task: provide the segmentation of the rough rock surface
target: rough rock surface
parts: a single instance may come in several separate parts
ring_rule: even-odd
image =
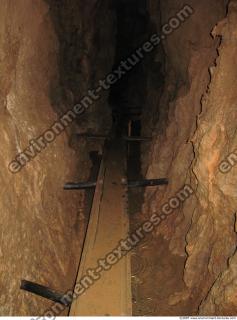
[[[59,63],[60,67],[60,83],[66,91],[62,93],[62,88],[55,87],[55,91],[58,96],[58,90],[63,97],[72,97],[74,104],[78,103],[87,93],[89,89],[97,88],[99,81],[104,79],[111,70],[114,59],[116,26],[115,25],[115,14],[112,6],[109,0],[94,0],[89,2],[84,0],[77,1],[75,0],[64,0],[60,1],[54,0],[47,0],[50,6],[50,13],[55,25],[55,29],[59,39],[60,47]],[[86,115],[78,120],[79,128],[81,132],[90,131],[101,133],[106,132],[110,129],[111,123],[111,113],[108,107],[108,102],[109,90],[102,90],[100,94],[100,98],[88,109]],[[98,110],[100,110],[98,118]]]
[[[50,127],[63,111],[69,109],[78,98],[75,93],[77,87],[81,89],[84,84],[82,79],[92,77],[90,73],[97,68],[96,76],[106,72],[111,66],[108,61],[102,63],[103,48],[107,46],[108,37],[103,39],[90,38],[91,34],[99,33],[94,28],[94,24],[90,25],[93,30],[87,33],[87,38],[70,38],[75,21],[79,24],[90,19],[90,9],[98,14],[97,4],[94,0],[88,13],[78,11],[74,12],[75,16],[65,26],[64,34],[60,39],[57,21],[58,17],[53,18],[53,1],[34,0],[16,1],[3,0],[0,4],[0,112],[1,116],[0,127],[1,163],[0,178],[1,183],[0,202],[1,221],[0,234],[1,238],[0,253],[0,315],[41,315],[52,303],[46,300],[20,290],[20,280],[25,279],[37,282],[62,292],[72,287],[75,280],[79,257],[83,239],[85,225],[83,192],[65,192],[62,187],[66,181],[85,180],[89,176],[90,164],[88,152],[94,146],[87,146],[86,142],[74,142],[74,148],[69,147],[69,140],[73,130],[98,130],[101,122],[95,126],[92,118],[83,126],[77,125],[63,133],[40,154],[17,174],[9,173],[8,163],[29,144],[29,140],[37,137]],[[66,57],[62,53],[62,42],[67,40],[67,36],[71,42],[71,50],[77,53],[77,59],[82,53],[75,51],[75,42],[81,41],[82,49],[85,41],[96,52],[87,63],[91,69],[82,68],[84,60],[78,62],[79,71],[76,78],[75,71],[68,66],[69,58],[73,56],[73,52]],[[77,1],[64,1],[64,14],[76,7]],[[103,27],[100,32],[106,30],[109,35],[110,21],[102,15]],[[108,117],[109,112],[104,104],[104,118]],[[61,76],[68,71],[66,79]],[[110,50],[107,55],[112,59]],[[84,1],[79,1],[81,8]],[[108,2],[102,2],[105,7]],[[74,88],[70,87],[73,82]]]
[[[146,191],[143,209],[144,216],[150,215],[154,212],[159,212],[162,204],[175,195],[184,184],[190,184],[196,193],[157,228],[155,237],[162,236],[169,244],[168,256],[172,262],[178,256],[185,258],[182,277],[183,286],[173,288],[173,293],[166,299],[170,306],[176,306],[180,315],[189,313],[207,315],[236,315],[235,270],[236,232],[235,228],[236,216],[235,167],[226,175],[219,171],[219,165],[228,155],[236,149],[236,126],[234,120],[236,116],[236,73],[234,68],[236,51],[236,1],[231,1],[226,19],[222,20],[226,15],[226,8],[228,1],[188,1],[195,10],[194,15],[177,30],[163,43],[166,56],[166,73],[164,91],[159,103],[163,111],[157,124],[148,162],[147,178],[166,177],[170,180],[169,186]],[[162,24],[170,17],[186,3],[181,1],[161,1]],[[190,308],[178,309],[185,302]],[[167,284],[157,283],[157,287],[167,285]],[[177,273],[174,265],[173,276]],[[194,296],[195,300],[191,303]]]
[[[203,235],[206,239],[205,246],[210,252],[209,260],[206,264],[204,274],[198,276],[203,277],[209,273],[208,283],[210,290],[207,296],[200,306],[200,315],[237,315],[237,298],[236,294],[237,268],[236,246],[237,242],[236,231],[236,208],[237,200],[235,187],[237,168],[237,157],[231,153],[236,152],[237,141],[235,120],[237,115],[236,106],[236,92],[235,88],[237,84],[235,66],[237,45],[237,3],[233,0],[229,6],[227,18],[220,22],[213,31],[213,36],[221,36],[221,41],[215,66],[211,71],[211,80],[208,91],[203,100],[203,108],[198,123],[198,128],[194,141],[196,148],[197,160],[193,167],[193,171],[198,179],[198,194],[203,195],[204,191],[208,189],[207,196],[203,197],[202,211],[198,207],[200,214],[194,219],[190,234],[190,239],[196,223],[209,217],[205,224],[206,234]],[[204,245],[200,231],[196,240],[200,243],[200,250]],[[227,160],[228,171],[223,170],[220,164]],[[190,251],[190,261],[194,260],[198,252]],[[193,267],[191,261],[189,268]]]

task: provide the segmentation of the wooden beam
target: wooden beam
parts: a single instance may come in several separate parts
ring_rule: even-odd
[[[123,145],[121,139],[112,141],[107,153],[103,157],[93,202],[91,213],[77,279],[76,283],[80,283],[81,279],[86,275],[88,269],[95,268],[98,270],[98,261],[102,259],[115,249],[121,239],[125,239],[129,231],[129,223],[124,201],[125,188],[119,182],[123,176],[125,163]],[[129,252],[124,257],[111,267],[111,269],[106,271],[101,268],[100,279],[94,282],[89,289],[73,301],[70,312],[70,316],[131,316],[132,312],[130,256]]]

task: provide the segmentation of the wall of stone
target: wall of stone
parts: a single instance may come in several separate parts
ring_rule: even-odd
[[[170,184],[166,187],[154,188],[146,191],[143,212],[144,217],[150,216],[153,212],[159,212],[161,206],[171,198],[186,184],[193,186],[194,194],[157,228],[155,236],[163,236],[169,243],[169,251],[174,255],[184,257],[186,260],[183,272],[183,280],[186,288],[180,292],[174,292],[170,297],[170,304],[174,305],[195,297],[196,313],[203,315],[235,315],[237,308],[234,287],[235,282],[236,216],[235,167],[227,174],[220,173],[218,165],[225,157],[236,149],[235,114],[235,91],[236,75],[234,65],[236,50],[236,2],[230,2],[227,15],[228,1],[188,1],[196,12],[163,43],[166,59],[165,81],[164,90],[159,102],[160,116],[157,122],[149,158],[144,167],[148,164],[147,178],[167,177]],[[182,1],[161,1],[161,19],[163,24],[186,4]]]
[[[85,227],[84,206],[84,193],[75,191],[67,192],[63,190],[64,183],[70,181],[87,180],[91,164],[89,158],[88,151],[99,146],[88,146],[85,141],[80,142],[72,139],[72,133],[76,131],[100,130],[102,123],[106,123],[107,130],[110,126],[110,112],[107,105],[103,104],[105,95],[90,112],[92,115],[84,115],[84,123],[79,119],[19,172],[13,175],[8,169],[9,162],[28,146],[30,140],[38,137],[53,124],[64,111],[72,107],[89,85],[107,71],[112,67],[113,55],[111,38],[113,18],[101,13],[108,9],[108,1],[91,1],[89,5],[85,5],[84,1],[62,1],[59,8],[55,8],[57,1],[29,0],[20,1],[4,0],[0,2],[0,119],[0,143],[1,147],[0,162],[0,180],[1,184],[0,201],[1,224],[0,231],[1,238],[0,251],[0,315],[41,315],[52,303],[36,296],[19,290],[21,278],[45,285],[62,292],[72,287],[75,280]],[[100,120],[95,125],[95,118]]]

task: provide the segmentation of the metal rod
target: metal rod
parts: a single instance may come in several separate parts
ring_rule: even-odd
[[[161,185],[168,185],[168,179],[164,178],[160,179],[153,179],[145,180],[133,181],[129,181],[126,183],[125,183],[129,188],[142,187],[156,186]]]
[[[134,136],[124,136],[123,138],[124,140],[134,142],[132,141],[136,142],[145,141],[149,141],[153,138],[150,137],[146,137]]]
[[[87,182],[71,183],[66,183],[64,186],[64,190],[79,190],[91,188],[95,188],[96,186],[96,182],[92,181],[94,182]]]
[[[76,134],[76,136],[80,138],[95,139],[107,139],[110,137],[106,135],[92,134],[87,133],[83,133],[81,134]]]
[[[37,295],[52,301],[57,302],[65,306],[70,306],[71,303],[70,303],[64,299],[64,294],[62,294],[50,289],[50,288],[40,285],[36,283],[25,280],[21,280],[21,284],[20,289]]]

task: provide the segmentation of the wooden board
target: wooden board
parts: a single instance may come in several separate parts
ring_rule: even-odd
[[[124,148],[121,141],[112,141],[106,156],[101,165],[98,182],[96,188],[90,219],[77,280],[78,283],[89,268],[96,268],[98,259],[103,258],[115,248],[120,240],[127,237],[129,230],[129,222],[124,202],[126,198],[124,186],[121,185],[121,181],[125,174]],[[108,271],[102,271],[100,279],[91,286],[86,292],[73,302],[70,312],[70,316],[127,316],[132,315],[131,286],[131,270],[130,255],[129,253],[116,264]]]

